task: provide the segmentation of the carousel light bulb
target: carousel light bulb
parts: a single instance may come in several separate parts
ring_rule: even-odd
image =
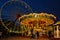
[[[34,13],[35,14],[35,18],[38,16],[36,15],[38,14]]]

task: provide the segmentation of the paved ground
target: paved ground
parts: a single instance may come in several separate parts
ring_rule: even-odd
[[[17,36],[9,36],[11,37],[1,38],[0,40],[50,40],[46,37],[44,38],[42,37],[38,38],[40,39],[35,38],[35,39],[27,37],[23,37]]]
[[[46,36],[40,36],[39,39],[35,38],[34,39],[29,37],[25,37],[17,36],[7,36],[9,37],[4,37],[0,38],[0,40],[60,40],[60,38],[56,39],[58,38],[52,38],[54,37],[49,38]]]

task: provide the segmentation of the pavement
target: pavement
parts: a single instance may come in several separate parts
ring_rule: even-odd
[[[33,38],[27,37],[15,36],[8,36],[10,37],[0,38],[0,40],[49,40],[49,38],[45,37]]]
[[[0,40],[60,40],[60,38],[56,38],[50,37],[50,38],[46,36],[41,36],[38,38],[37,38],[25,37],[20,36],[16,35],[18,36],[13,36],[1,37]]]

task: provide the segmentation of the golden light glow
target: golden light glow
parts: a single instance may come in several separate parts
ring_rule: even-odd
[[[38,15],[37,13],[33,13],[33,14],[31,13],[27,15],[23,15],[23,16],[19,17],[19,21],[21,20],[20,24],[27,27],[32,27],[35,31],[42,31],[42,28],[47,27],[48,25],[53,24],[55,19],[56,20],[56,17],[53,15],[52,14],[47,14],[47,13],[39,13]],[[26,28],[29,29],[29,28]],[[35,16],[37,16],[35,17]],[[22,19],[22,20],[21,19]]]
[[[19,19],[20,20],[22,18],[27,17],[19,23],[22,23],[20,24],[26,25],[24,24],[29,24],[29,22],[37,21],[39,23],[40,21],[40,24],[44,24],[47,25],[55,23],[54,22],[54,21],[56,18],[54,15],[45,13],[42,13],[38,14],[38,15],[35,19],[35,14],[30,14],[21,16]],[[54,19],[54,20],[52,19],[53,17]],[[30,18],[28,17],[31,16]],[[50,19],[50,17],[51,17],[51,18]],[[44,23],[44,22],[45,22],[46,23]]]

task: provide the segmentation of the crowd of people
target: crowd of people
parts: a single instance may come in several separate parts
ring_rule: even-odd
[[[35,28],[30,28],[32,29],[25,31],[27,32],[22,33],[23,35],[21,36],[28,36],[32,38],[39,38],[41,36],[46,36],[50,37],[54,34],[51,33],[54,31],[48,31],[48,34],[45,30],[39,31],[33,29]],[[40,28],[40,30],[41,30],[41,29]]]

